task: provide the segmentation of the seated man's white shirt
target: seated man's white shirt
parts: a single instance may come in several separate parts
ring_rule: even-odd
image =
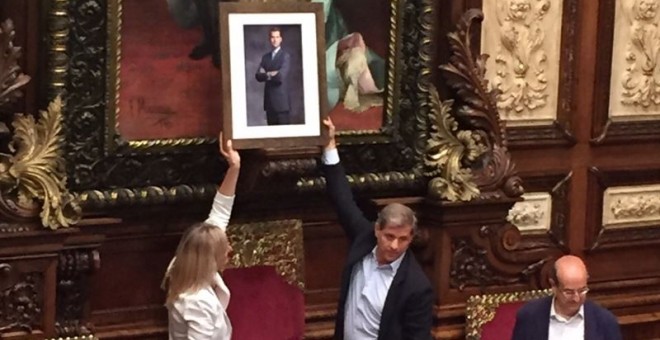
[[[577,314],[572,317],[567,319],[562,316],[557,314],[555,308],[555,300],[553,299],[551,306],[548,340],[571,340],[576,339],[584,340],[584,306],[581,306]]]

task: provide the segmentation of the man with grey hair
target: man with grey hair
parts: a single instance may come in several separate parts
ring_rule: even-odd
[[[370,222],[364,215],[355,202],[343,168],[339,161],[334,134],[336,130],[331,120],[327,117],[324,122],[328,129],[328,140],[323,153],[324,173],[327,183],[327,190],[336,209],[340,223],[350,241],[350,246],[344,271],[342,276],[334,339],[350,340],[375,339],[381,340],[420,339],[431,339],[433,295],[431,284],[409,248],[416,229],[416,219],[413,211],[407,206],[397,203],[390,204],[381,210],[376,223]]]

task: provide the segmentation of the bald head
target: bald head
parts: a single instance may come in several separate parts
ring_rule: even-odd
[[[588,279],[588,275],[586,267],[583,261],[578,257],[571,255],[567,255],[556,260],[552,269],[551,276],[551,283],[555,298],[554,301],[555,311],[559,314],[567,318],[574,316],[580,309],[586,300],[586,295],[589,290],[587,286]]]
[[[588,274],[587,269],[583,261],[579,257],[572,255],[566,255],[557,259],[553,267],[553,272],[551,276],[554,285],[567,286],[565,285],[581,284],[585,285],[588,278]]]

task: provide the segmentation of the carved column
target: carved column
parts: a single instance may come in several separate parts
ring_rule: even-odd
[[[59,337],[66,337],[92,334],[90,326],[86,323],[90,293],[90,277],[92,273],[100,268],[100,258],[98,250],[91,248],[66,249],[59,253],[59,258],[57,274],[57,291],[56,316],[55,329]]]

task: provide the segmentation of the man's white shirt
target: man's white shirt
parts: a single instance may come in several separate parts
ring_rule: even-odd
[[[551,307],[548,340],[571,340],[576,339],[584,340],[584,305],[581,306],[577,314],[568,319],[558,314],[555,309],[555,301],[553,297]]]

